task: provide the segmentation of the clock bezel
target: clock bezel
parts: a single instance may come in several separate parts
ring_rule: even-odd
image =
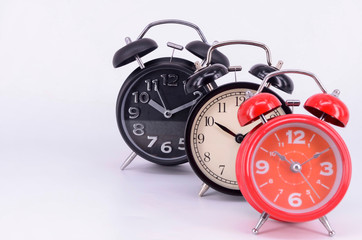
[[[192,147],[193,145],[190,138],[192,135],[191,131],[194,124],[195,119],[199,112],[210,99],[219,94],[226,91],[241,88],[243,88],[257,91],[260,85],[255,83],[249,82],[232,82],[220,86],[203,96],[199,102],[193,107],[189,116],[186,124],[185,135],[185,143],[186,153],[190,164],[193,170],[200,179],[206,184],[210,187],[220,192],[231,195],[242,195],[242,193],[238,190],[231,189],[221,186],[210,179],[200,170],[192,153]],[[276,93],[268,88],[264,88],[263,92],[273,93],[282,103],[282,108],[286,114],[290,114],[291,112],[290,108],[285,105],[285,101]]]
[[[132,72],[127,78],[121,88],[117,97],[116,112],[117,125],[122,137],[126,143],[136,154],[149,161],[161,165],[168,166],[172,166],[182,164],[188,162],[187,158],[186,153],[180,157],[172,158],[168,158],[158,157],[145,152],[142,148],[138,146],[129,138],[127,133],[123,126],[123,122],[125,119],[123,111],[126,97],[129,89],[135,84],[142,79],[143,76],[153,71],[157,71],[163,68],[168,69],[173,68],[184,72],[190,76],[195,72],[195,66],[192,62],[185,59],[173,57],[172,59],[169,57],[162,58],[158,58],[145,63],[143,69],[139,67]],[[166,122],[169,119],[165,119]],[[185,119],[185,125],[187,120]]]
[[[236,172],[237,178],[241,191],[243,191],[245,199],[258,211],[261,213],[266,212],[273,218],[278,220],[292,222],[303,222],[313,220],[322,217],[335,208],[343,198],[348,188],[351,177],[351,162],[349,153],[346,145],[340,135],[327,123],[315,117],[301,114],[288,114],[290,115],[279,116],[256,129],[248,137],[245,142],[240,148],[237,156],[236,165]],[[328,136],[335,144],[341,157],[342,165],[343,167],[341,180],[338,188],[328,202],[320,207],[308,212],[294,213],[279,209],[269,204],[258,192],[253,181],[251,169],[251,159],[255,152],[257,147],[264,136],[275,128],[291,123],[302,123],[306,125],[310,125],[320,130]],[[244,150],[240,150],[242,146]]]

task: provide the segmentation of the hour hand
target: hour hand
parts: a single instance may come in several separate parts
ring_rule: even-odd
[[[164,114],[164,112],[167,110],[159,104],[153,100],[151,100],[153,99],[149,100],[148,104],[155,109],[161,113]]]
[[[231,130],[224,126],[216,122],[215,123],[216,125],[224,131],[234,137],[236,137],[236,134],[231,131]]]
[[[226,127],[216,122],[215,123],[216,125],[225,132],[229,134],[234,137],[236,142],[240,144],[243,140],[245,136],[246,135],[240,134],[236,134],[232,131]]]
[[[273,152],[283,161],[285,161],[289,163],[290,165],[291,163],[285,156],[280,154],[279,152],[275,151]]]

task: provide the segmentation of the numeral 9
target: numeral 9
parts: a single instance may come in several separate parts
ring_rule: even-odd
[[[128,113],[130,114],[129,118],[131,119],[135,119],[139,117],[140,113],[139,109],[136,107],[131,107],[128,109]]]
[[[267,173],[269,169],[269,165],[267,161],[263,160],[260,160],[256,162],[256,169],[257,167],[256,173],[259,174],[263,174]]]
[[[203,134],[198,134],[197,139],[198,139],[198,143],[201,144],[204,142],[205,138]]]

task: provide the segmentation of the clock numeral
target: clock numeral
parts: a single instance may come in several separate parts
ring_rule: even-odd
[[[161,146],[161,151],[164,153],[170,153],[172,152],[171,141],[166,141],[168,142],[164,142]]]
[[[237,97],[239,96],[235,97],[236,102],[235,100],[235,106],[237,107],[241,105],[241,102],[242,104],[245,100],[245,97]]]
[[[218,103],[218,112],[221,113],[225,113],[226,111],[226,103]]]
[[[213,117],[209,117],[205,116],[205,126],[213,126],[215,121],[214,122],[214,118]]]
[[[289,195],[288,200],[289,205],[293,207],[300,207],[302,205],[302,201],[300,197],[301,197],[301,193],[293,193]]]
[[[204,142],[205,138],[204,134],[200,133],[199,135],[198,133],[197,140],[198,138],[198,143],[201,144]]]
[[[269,170],[269,165],[267,161],[263,160],[260,160],[256,162],[256,169],[257,167],[256,173],[259,174],[264,174],[268,172]]]
[[[158,81],[160,80],[156,79],[152,79],[154,80],[147,79],[146,81],[145,79],[146,87],[147,91],[158,91]]]
[[[210,162],[211,158],[210,157],[210,152],[205,152],[204,155],[204,161],[206,162]]]
[[[139,117],[140,113],[139,108],[135,107],[131,107],[128,109],[128,113],[130,114],[129,118],[131,119],[135,119]]]
[[[322,168],[323,166],[323,170],[320,171],[320,175],[326,176],[330,176],[334,173],[333,168],[333,164],[329,162],[323,162],[321,163],[320,164]]]
[[[150,148],[154,145],[158,138],[157,136],[147,136],[147,139],[151,140],[151,141],[148,145],[147,147]]]
[[[222,175],[224,171],[225,167],[225,165],[219,165],[219,168],[221,168],[221,172],[220,175]]]
[[[141,136],[144,135],[144,128],[145,128],[143,124],[139,123],[135,123],[134,125],[133,123],[133,134],[137,136]]]
[[[178,86],[178,82],[179,78],[177,74],[162,74],[161,76],[163,84],[163,85],[172,87],[176,87]]]
[[[295,131],[289,130],[288,130],[286,134],[288,137],[288,144],[305,144],[305,140],[301,140],[305,137],[305,135],[304,131],[300,130]],[[293,139],[293,134],[295,137],[294,141]]]
[[[184,138],[180,138],[179,141],[179,145],[178,149],[181,150],[185,150],[184,142]],[[181,145],[183,146],[180,146]]]
[[[140,102],[145,104],[146,102],[147,104],[150,99],[149,94],[146,92],[141,92],[140,95],[138,91],[134,92],[132,94],[134,97],[134,103],[136,103]]]

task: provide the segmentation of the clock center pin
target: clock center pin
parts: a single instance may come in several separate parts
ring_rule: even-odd
[[[171,111],[167,110],[165,110],[164,115],[165,118],[171,118],[172,116],[172,115]]]
[[[302,168],[301,164],[297,162],[293,162],[290,167],[291,170],[296,173],[300,172],[302,169]]]

